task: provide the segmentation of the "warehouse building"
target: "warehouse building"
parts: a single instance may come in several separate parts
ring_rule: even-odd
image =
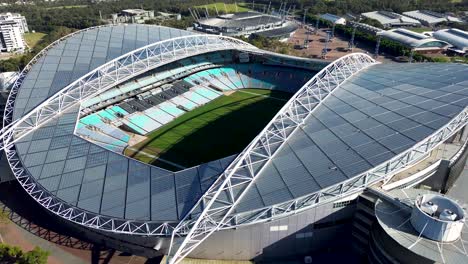
[[[433,33],[433,37],[439,40],[447,42],[452,46],[448,48],[450,50],[461,55],[465,55],[468,50],[468,32],[457,29],[451,28],[453,29],[445,29],[437,31]]]
[[[417,20],[421,22],[423,25],[428,26],[434,26],[438,24],[446,22],[451,23],[459,23],[463,22],[462,20],[456,17],[435,12],[426,10],[413,10],[415,11],[410,11],[402,13],[406,16]]]
[[[382,24],[385,28],[395,27],[410,26],[421,26],[421,24],[418,20],[402,15],[393,12],[385,11],[374,11],[372,12],[362,13],[362,16],[367,17],[365,18],[376,20]]]
[[[418,33],[405,29],[391,29],[393,30],[383,31],[378,34],[383,37],[399,43],[415,51],[422,53],[439,53],[447,49],[451,45],[444,41],[438,40],[423,34]]]
[[[346,23],[346,19],[342,17],[335,15],[327,13],[325,14],[320,15],[320,18],[326,21],[328,21],[332,23],[332,24],[336,24],[345,25]]]

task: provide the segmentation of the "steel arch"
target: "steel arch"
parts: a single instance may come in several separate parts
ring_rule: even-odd
[[[234,49],[256,52],[262,51],[251,45],[238,39],[229,37],[209,35],[189,35],[166,40],[154,43],[125,54],[103,65],[70,84],[42,103],[18,120],[12,121],[15,97],[22,82],[34,63],[51,48],[70,36],[93,29],[93,27],[67,36],[53,43],[35,57],[25,68],[16,82],[9,96],[5,111],[4,126],[0,132],[1,142],[0,149],[4,150],[13,173],[22,186],[30,196],[44,207],[53,213],[72,222],[91,228],[118,233],[142,235],[156,235],[167,236],[171,234],[175,223],[160,223],[148,221],[137,221],[121,219],[104,216],[71,206],[54,196],[34,181],[23,166],[15,148],[14,143],[52,118],[70,109],[86,99],[144,72],[174,61],[199,54],[222,50],[230,50]]]
[[[468,109],[467,107],[447,124],[431,135],[421,141],[410,149],[375,167],[352,178],[316,192],[283,203],[260,209],[243,213],[232,215],[225,221],[220,229],[226,229],[264,222],[270,220],[280,218],[306,210],[320,204],[331,202],[361,191],[375,183],[388,180],[394,175],[411,166],[421,158],[451,137],[468,123]],[[230,224],[235,222],[235,225]]]
[[[323,69],[310,80],[292,97],[263,130],[226,169],[210,187],[191,210],[183,219],[175,229],[171,238],[171,244],[168,255],[168,263],[178,263],[211,234],[225,225],[232,225],[231,219],[227,219],[237,204],[262,170],[289,137],[305,120],[322,101],[346,80],[362,70],[378,63],[369,56],[362,53],[353,53],[336,60]],[[182,233],[187,234],[180,245],[175,249],[175,238]]]

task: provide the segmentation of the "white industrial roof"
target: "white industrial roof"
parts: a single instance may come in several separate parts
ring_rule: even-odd
[[[327,13],[325,14],[320,15],[320,18],[331,22],[335,24],[340,24],[345,25],[346,23],[346,19],[342,17],[335,15]]]
[[[445,29],[437,31],[433,33],[433,37],[440,40],[448,42],[450,44],[458,50],[462,52],[464,52],[468,51],[468,32],[457,29]]]
[[[385,11],[374,11],[372,12],[362,13],[363,16],[372,19],[379,21],[382,25],[387,26],[413,25],[419,25],[421,24],[418,20],[405,16],[396,13]]]
[[[404,45],[412,48],[421,49],[438,47],[441,48],[450,45],[447,43],[428,36],[405,29],[399,28],[381,32],[380,35],[384,37],[398,42]]]
[[[434,24],[443,22],[447,21],[446,17],[442,15],[439,16],[434,14],[423,12],[419,10],[413,10],[415,11],[404,12],[403,14],[407,16],[429,24]]]
[[[436,24],[444,22],[462,22],[459,18],[439,13],[425,10],[416,10],[412,11],[404,12],[403,14],[407,16],[428,24]]]

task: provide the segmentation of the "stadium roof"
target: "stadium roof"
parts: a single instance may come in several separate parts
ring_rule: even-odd
[[[407,150],[442,127],[462,111],[468,104],[468,85],[467,66],[454,64],[397,64],[382,64],[372,66],[356,75],[344,83],[312,113],[303,126],[295,132],[258,177],[254,185],[240,202],[236,210],[242,212],[291,200],[350,179],[386,161]]]
[[[357,54],[350,57],[365,61],[366,70],[346,72],[351,76],[313,111],[300,114],[305,118],[303,126],[296,130],[261,173],[236,208],[237,213],[260,209],[276,204],[289,201],[354,177],[407,151],[443,127],[464,111],[468,101],[466,65],[452,64],[392,64],[376,65],[369,57]],[[32,196],[50,210],[69,220],[88,226],[116,232],[143,234],[170,234],[170,230],[153,230],[149,223],[176,222],[183,218],[211,185],[228,165],[238,162],[229,157],[174,173],[169,171],[139,162],[102,148],[74,135],[74,131],[80,107],[76,105],[57,115],[15,142],[16,152],[9,152],[18,156],[18,162],[9,158],[17,178],[31,195],[40,187],[42,191],[40,197]],[[148,25],[119,25],[94,28],[76,33],[50,48],[32,67],[23,80],[14,102],[13,116],[15,120],[53,96],[61,89],[99,66],[101,72],[113,69],[104,64],[124,54],[153,42],[191,35],[184,31]],[[86,216],[88,213],[118,219],[136,220],[133,225],[124,221],[120,224]],[[350,67],[332,63],[327,70],[344,71]],[[230,41],[218,36],[202,35],[206,38]],[[244,51],[250,46],[237,46]],[[77,209],[79,213],[74,213],[70,208]],[[127,66],[125,61],[117,65]],[[338,62],[347,62],[346,57]],[[91,75],[90,80],[98,77]]]
[[[289,23],[285,26],[280,28],[276,28],[269,30],[258,32],[254,34],[259,35],[266,37],[289,37],[291,33],[292,33],[299,28],[298,27],[295,23]]]
[[[265,24],[274,24],[282,22],[282,19],[278,17],[257,12],[243,12],[241,13],[229,14],[229,16],[225,16],[227,15],[211,18],[205,18],[198,20],[198,23],[204,25],[215,27],[239,28],[250,27],[256,27]]]
[[[437,31],[433,33],[433,37],[442,41],[443,41],[447,42],[453,46],[453,49],[461,53],[466,53],[468,50],[468,32],[457,29],[451,28],[453,29],[444,29]]]
[[[414,25],[418,26],[422,24],[418,20],[405,16],[395,13],[387,11],[374,11],[372,12],[362,13],[363,16],[372,19],[379,21],[384,27],[401,26],[410,25]]]
[[[398,28],[400,29],[395,29],[384,31],[379,32],[379,35],[392,40],[400,43],[408,47],[418,50],[430,49],[439,48],[444,48],[450,45],[447,42],[438,40],[420,33],[414,32],[406,29]]]

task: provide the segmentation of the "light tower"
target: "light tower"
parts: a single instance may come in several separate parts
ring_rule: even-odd
[[[353,23],[353,28],[352,35],[350,41],[348,45],[348,48],[352,53],[355,45],[354,43],[355,35],[357,28],[357,24],[355,23]]]
[[[378,32],[377,34],[377,41],[376,45],[375,50],[374,58],[378,58],[379,51],[381,39],[382,37]]]
[[[334,30],[335,32],[336,23],[333,23],[331,34],[331,36],[330,40],[332,41],[334,38]]]
[[[409,63],[412,63],[413,61],[414,54],[414,50],[412,47],[410,51]]]
[[[318,13],[316,22],[315,27],[315,35],[318,35],[319,19],[320,15]]]
[[[306,49],[309,47],[309,36],[310,32],[306,29],[305,33],[306,35],[305,39],[304,40],[303,48]]]
[[[323,59],[325,59],[327,54],[328,54],[328,44],[330,40],[331,33],[329,30],[327,33],[327,37],[325,42],[324,47],[322,51],[322,54],[321,55]]]
[[[307,10],[309,9],[305,8],[304,10],[303,23],[302,24],[303,28],[306,28],[306,20]]]

